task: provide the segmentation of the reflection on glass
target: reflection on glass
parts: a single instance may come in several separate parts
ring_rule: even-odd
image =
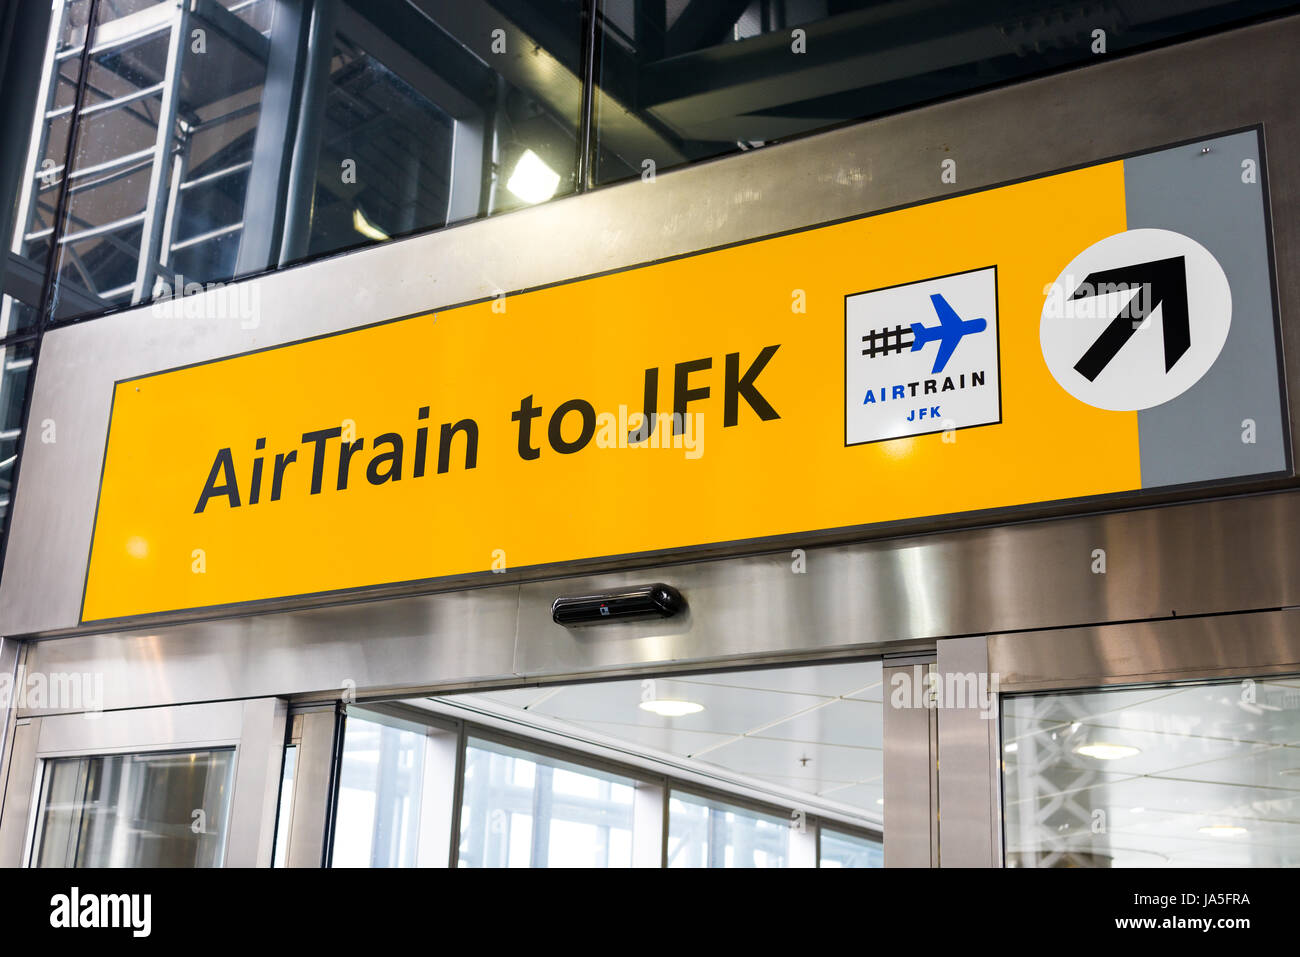
[[[509,0],[491,5],[448,0],[339,0],[333,9],[333,36],[320,96],[305,98],[299,138],[304,154],[294,158],[301,170],[315,169],[310,194],[289,199],[307,214],[289,211],[283,248],[286,261],[304,258],[540,202],[575,189],[578,120],[581,102],[580,62],[582,10],[579,0]]]
[[[634,781],[479,739],[471,739],[466,752],[459,863],[461,867],[631,867]]]
[[[234,749],[218,749],[205,751],[128,754],[46,760],[34,861],[40,867],[215,867],[223,864],[233,783]]]
[[[0,307],[0,326],[5,334],[32,327],[37,321],[38,307],[42,298],[47,261],[54,242],[56,207],[65,172],[64,167],[72,124],[72,110],[81,70],[80,50],[84,40],[91,0],[68,0],[53,5],[47,50],[49,57],[36,94],[33,124],[15,200],[13,231],[8,248],[13,256],[0,270],[4,277],[4,297]]]
[[[668,867],[733,868],[787,867],[789,857],[789,822],[780,818],[675,792],[670,797],[669,814]]]
[[[1197,684],[1009,697],[1004,701],[1003,742],[1006,859],[1009,866],[1039,867],[1228,866],[1300,866],[1300,678],[1263,678]]]
[[[23,409],[28,381],[32,370],[34,346],[30,341],[0,347],[0,528],[10,507],[13,491],[13,480],[21,432]]]
[[[880,868],[884,867],[883,846],[880,840],[822,827],[819,833],[819,866],[823,868]]]
[[[67,215],[60,227],[55,316],[65,318],[182,292],[186,284],[226,280],[238,273],[237,257],[244,234],[246,188],[257,138],[270,46],[270,13],[263,12],[264,33],[254,26],[253,7],[274,7],[268,0],[257,0],[239,16],[220,5],[125,0],[101,5],[93,32],[83,99],[77,112],[76,148],[67,182]]]
[[[285,751],[281,785],[278,803],[278,810],[273,867],[284,867],[287,859],[288,841],[291,824],[292,798],[298,746],[294,744],[287,744]]]
[[[338,867],[412,867],[417,861],[420,819],[420,797],[423,783],[426,734],[424,727],[379,714],[352,708],[346,722],[340,773],[331,865]]]
[[[57,1],[38,114],[12,247],[40,289],[50,248],[57,248],[53,316],[64,320],[157,299],[193,295],[220,283],[282,264],[534,203],[575,189],[582,90],[580,58],[583,14],[580,0],[505,0],[492,6],[449,0],[323,0],[307,5],[254,0],[184,4],[169,0],[119,0],[100,4],[84,58],[89,0]],[[67,208],[57,223],[61,195]]]
[[[1092,59],[1099,55],[1097,31],[1103,31],[1104,52],[1110,54],[1290,7],[1280,0],[1221,0],[1209,3],[1098,5],[1083,17],[1041,0],[1015,4],[975,3],[964,0],[657,0],[600,0],[596,100],[596,181],[603,183],[645,174],[648,162],[659,169],[752,147],[848,121],[872,116]]]

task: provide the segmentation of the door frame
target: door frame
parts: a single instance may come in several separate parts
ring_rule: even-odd
[[[937,707],[940,766],[940,866],[1003,867],[1004,824],[1002,794],[1000,723],[1001,699],[1004,695],[1233,678],[1253,678],[1300,673],[1300,609],[1292,607],[1265,611],[1168,618],[1094,626],[1011,633],[941,640],[937,644],[937,670],[944,676],[983,671],[996,684],[998,704],[993,717],[984,718],[973,708]]]
[[[284,751],[286,707],[275,697],[106,712],[68,713],[18,719],[13,727],[0,821],[0,867],[31,867],[46,762],[65,757],[234,747],[235,753],[234,783],[227,827],[228,834],[222,864],[230,867],[269,866],[273,850],[277,805]]]

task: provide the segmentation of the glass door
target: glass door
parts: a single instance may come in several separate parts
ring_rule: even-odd
[[[55,758],[45,760],[32,865],[40,867],[215,867],[223,863],[233,787],[235,748],[231,747],[196,751],[178,751]]]
[[[270,865],[285,732],[285,704],[267,698],[136,710],[39,716],[22,719],[15,725],[0,833],[0,866],[67,867],[185,867],[264,866]]]
[[[1006,865],[1018,867],[1292,867],[1300,865],[1300,676],[1255,677],[1011,696],[1003,702]]]

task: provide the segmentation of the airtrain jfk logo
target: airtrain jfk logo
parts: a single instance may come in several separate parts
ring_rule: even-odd
[[[996,267],[991,267],[849,295],[845,305],[845,445],[854,445],[997,423],[1001,421]]]

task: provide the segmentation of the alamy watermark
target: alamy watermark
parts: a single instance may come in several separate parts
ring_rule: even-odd
[[[27,672],[25,666],[19,665],[14,674],[0,674],[0,709],[10,708],[76,712],[84,712],[87,717],[99,717],[103,711],[103,673]]]
[[[260,284],[251,282],[232,283],[186,281],[183,274],[177,273],[171,282],[159,278],[153,288],[152,314],[157,318],[170,319],[237,319],[243,329],[254,329],[260,324]]]
[[[900,671],[890,679],[890,705],[895,708],[977,709],[980,717],[987,720],[996,717],[999,674],[982,672],[947,672],[929,671],[916,664],[910,672]]]

